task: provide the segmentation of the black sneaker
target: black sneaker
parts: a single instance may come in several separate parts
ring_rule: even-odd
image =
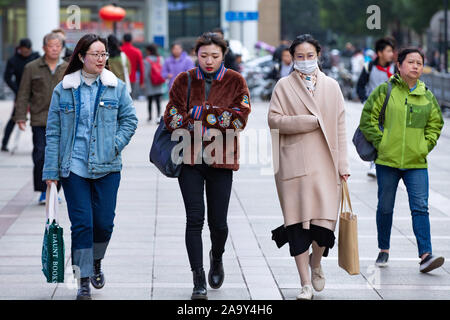
[[[385,252],[380,252],[377,258],[375,265],[378,267],[386,267],[388,264],[389,254]]]
[[[2,146],[1,149],[2,152],[9,152],[9,150],[6,146]]]
[[[440,267],[444,264],[445,260],[444,257],[437,257],[430,254],[424,259],[420,262],[420,272],[425,273],[429,272],[435,269]]]

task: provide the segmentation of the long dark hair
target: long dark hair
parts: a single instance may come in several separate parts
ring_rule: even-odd
[[[312,35],[308,34],[304,34],[296,37],[296,38],[292,43],[289,49],[289,53],[290,52],[292,57],[294,58],[295,52],[295,48],[299,45],[305,42],[306,42],[314,46],[316,50],[317,56],[319,56],[320,51],[321,53],[321,48],[320,44]]]
[[[111,35],[109,35],[107,39],[108,47],[108,52],[110,56],[110,58],[113,58],[119,56],[121,52],[120,45],[120,43],[116,36],[115,37],[112,33]]]
[[[292,57],[293,62],[295,59],[295,48],[299,45],[306,42],[314,46],[316,50],[318,63],[319,70],[323,71],[322,66],[319,55],[322,49],[320,44],[312,35],[308,34],[303,34],[298,36],[297,36],[295,40],[294,40],[289,48],[289,51]],[[294,71],[294,67],[293,65],[290,72]]]
[[[79,40],[75,48],[71,57],[67,68],[63,76],[70,74],[79,70],[83,68],[83,63],[79,60],[78,54],[80,54],[84,59],[89,48],[94,42],[99,41],[105,45],[105,49],[108,48],[107,41],[106,39],[99,36],[95,34],[86,34]]]

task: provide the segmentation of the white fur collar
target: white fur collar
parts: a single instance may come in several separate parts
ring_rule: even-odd
[[[81,82],[81,70],[72,73],[65,76],[64,77],[62,83],[63,88],[66,89],[72,88],[77,89],[79,86]],[[102,73],[100,75],[100,79],[103,85],[108,86],[116,87],[118,83],[117,78],[112,72],[106,69],[103,69]]]

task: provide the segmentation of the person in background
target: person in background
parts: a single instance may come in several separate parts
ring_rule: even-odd
[[[232,50],[231,49],[228,40],[225,40],[224,36],[224,32],[222,28],[216,28],[211,31],[218,34],[226,41],[228,47],[228,51],[225,56],[224,64],[226,68],[239,72],[239,68],[236,62],[236,57]]]
[[[440,72],[441,70],[441,64],[440,53],[438,50],[434,50],[432,56],[430,60],[429,66],[433,68],[437,71]]]
[[[64,190],[71,227],[71,260],[78,282],[77,300],[91,300],[90,283],[97,289],[101,289],[105,284],[105,276],[101,269],[101,262],[105,255],[113,230],[117,195],[121,177],[122,161],[121,153],[134,135],[138,122],[132,100],[124,83],[105,67],[108,57],[106,40],[94,34],[86,34],[79,41],[62,80],[56,87],[51,100],[47,126],[47,144],[45,150],[45,164],[42,179],[49,185],[60,181]]]
[[[191,47],[190,51],[189,52],[189,56],[193,62],[194,64],[194,66],[198,67],[198,60],[197,56],[195,52],[195,47]]]
[[[282,53],[285,49],[289,49],[291,43],[289,40],[283,39],[280,44],[275,50],[273,54],[273,61],[276,62],[281,63]]]
[[[42,172],[44,163],[46,140],[46,129],[48,112],[53,90],[62,79],[68,63],[61,58],[61,51],[63,47],[63,39],[58,33],[49,33],[44,37],[43,44],[44,56],[41,57],[29,63],[25,66],[16,100],[14,120],[23,132],[26,128],[28,107],[31,115],[31,124],[33,136],[33,150],[32,155],[34,166],[33,170],[34,184],[34,190],[42,192],[39,199],[39,204],[45,204],[47,184],[42,179]]]
[[[137,98],[139,93],[139,89],[144,87],[144,72],[143,57],[141,52],[139,49],[132,45],[132,36],[129,32],[123,36],[123,44],[120,49],[126,54],[131,64],[130,79],[132,90],[132,97]],[[137,82],[136,72],[139,71],[139,82]]]
[[[27,38],[24,38],[19,41],[19,44],[13,57],[8,60],[4,74],[4,80],[11,90],[14,92],[15,100],[16,102],[20,83],[24,69],[25,65],[30,62],[40,57],[39,52],[32,52],[32,45],[31,40]],[[12,114],[6,126],[4,131],[4,135],[2,140],[1,151],[7,152],[9,151],[8,146],[9,139],[14,128],[15,123],[13,119],[14,118],[15,110],[14,105]]]
[[[130,94],[132,90],[130,80],[129,74],[130,76],[131,65],[130,61],[125,53],[121,51],[120,47],[120,43],[118,39],[112,34],[107,37],[109,58],[108,63],[109,70],[115,74],[118,78],[125,82],[128,91]]]
[[[241,73],[242,73],[243,69],[243,65],[242,54],[236,54],[236,63],[238,67],[238,72]]]
[[[361,102],[364,104],[371,93],[374,89],[384,82],[386,82],[395,72],[394,50],[395,48],[393,43],[389,40],[383,38],[376,41],[375,48],[376,54],[377,56],[375,60],[365,64],[357,83],[357,93]],[[371,162],[367,175],[374,178],[376,177],[375,163]]]
[[[183,49],[182,45],[179,43],[173,43],[171,46],[171,55],[165,61],[163,65],[162,75],[166,80],[170,80],[168,86],[170,90],[177,75],[181,73],[189,70],[194,68],[194,64],[189,56]]]
[[[418,255],[421,259],[419,271],[423,273],[429,272],[443,265],[445,257],[432,255],[430,223],[428,208],[429,185],[427,156],[433,149],[437,143],[444,123],[440,107],[435,97],[420,79],[423,72],[424,60],[424,54],[417,48],[406,48],[399,53],[397,65],[399,72],[388,80],[392,85],[392,90],[386,109],[384,131],[379,130],[378,122],[379,114],[386,96],[388,84],[384,83],[379,86],[372,92],[364,106],[359,127],[366,138],[377,150],[376,166],[378,190],[378,202],[376,216],[379,254],[376,260],[377,267],[385,267],[388,263],[393,215],[396,194],[400,178],[404,182],[408,195],[413,228],[417,243]]]
[[[63,39],[63,48],[61,54],[62,59],[68,62],[69,62],[71,56],[73,52],[73,51],[69,49],[66,45],[66,34],[64,30],[59,28],[60,29],[56,29],[52,30],[52,33],[56,33],[60,35]]]
[[[148,99],[148,110],[149,114],[148,121],[152,121],[152,104],[154,100],[156,104],[156,122],[158,125],[160,121],[161,105],[161,98],[164,92],[163,83],[157,84],[152,83],[152,77],[151,73],[154,72],[159,73],[159,77],[163,78],[162,75],[162,64],[163,62],[161,57],[158,53],[158,49],[156,44],[151,44],[146,47],[146,51],[147,55],[144,60],[145,88],[145,94]]]
[[[281,59],[280,63],[275,63],[273,68],[269,76],[273,80],[277,81],[281,78],[285,77],[289,75],[292,69],[293,65],[292,57],[289,51],[289,48],[285,48],[282,52],[281,55]]]

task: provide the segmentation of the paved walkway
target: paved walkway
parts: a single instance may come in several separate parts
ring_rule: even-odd
[[[101,291],[93,291],[93,299],[189,299],[192,288],[192,279],[184,243],[185,213],[176,179],[165,178],[148,162],[148,154],[156,124],[147,122],[146,102],[136,102],[140,122],[135,137],[123,153],[124,167],[118,198],[114,233],[104,263],[107,284]],[[235,175],[229,211],[229,224],[230,234],[224,257],[226,280],[221,290],[208,289],[209,299],[294,299],[299,291],[299,279],[294,261],[289,255],[288,245],[279,250],[272,241],[270,231],[283,223],[273,177],[270,173],[270,148],[268,144],[267,113],[268,103],[254,103],[248,127],[248,136],[254,136],[250,143],[243,143],[242,154],[247,161]],[[382,270],[374,267],[377,251],[375,216],[377,182],[366,175],[367,165],[359,160],[349,141],[359,119],[361,104],[348,102],[347,107],[348,136],[352,175],[349,183],[354,209],[359,218],[359,239],[361,275],[351,276],[337,266],[337,244],[322,262],[327,281],[325,290],[316,294],[315,299],[450,299],[450,267],[448,263],[430,274],[420,274],[415,239],[413,234],[406,192],[401,185],[397,197],[392,234],[390,266]],[[31,132],[29,128],[19,138],[19,146],[13,155],[6,153],[0,153],[0,299],[73,299],[77,293],[71,277],[70,246],[70,227],[64,198],[60,207],[60,219],[65,233],[66,255],[66,284],[47,284],[41,271],[40,257],[44,227],[45,208],[36,204],[39,195],[32,190]],[[429,158],[430,168],[430,211],[434,252],[450,259],[450,129],[446,126],[438,145]],[[0,118],[2,129],[9,116],[12,101],[0,101]],[[205,267],[208,271],[209,233],[207,226],[203,233]]]

